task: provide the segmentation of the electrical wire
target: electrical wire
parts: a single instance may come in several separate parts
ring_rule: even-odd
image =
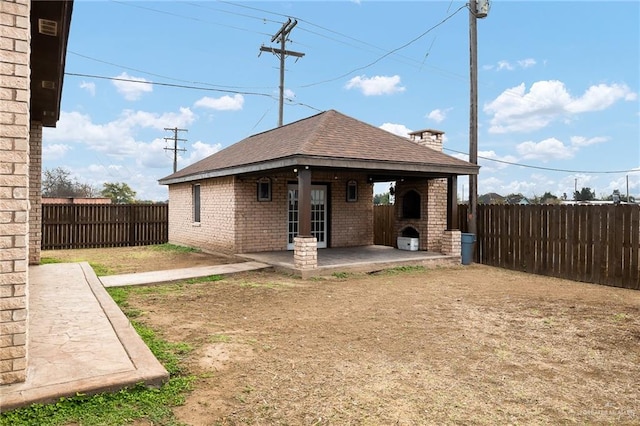
[[[636,169],[621,170],[609,171],[600,171],[578,170],[562,169],[537,166],[530,165],[513,162],[485,157],[478,155],[479,159],[510,165],[526,168],[528,168],[549,171],[569,173],[596,174],[610,174],[631,173],[640,172],[640,168]],[[468,153],[448,148],[442,148],[444,150],[461,154],[466,155],[470,155]]]
[[[115,77],[111,77],[89,74],[65,72],[65,75],[71,76],[91,78],[134,83],[179,88],[196,90],[211,91],[217,92],[247,95],[268,97],[271,98],[275,98],[272,94],[247,91],[233,90],[214,88],[194,86],[177,84],[159,82],[145,81]]]
[[[182,15],[174,13],[140,5],[136,3],[128,2],[124,2],[116,0],[108,0],[118,4],[150,11],[161,14],[177,17],[184,19],[211,24],[223,27],[234,29],[241,31],[263,35],[270,36],[270,34],[251,30],[244,28],[234,26],[217,22],[209,21],[198,18]]]
[[[69,50],[67,52],[80,57],[93,61],[113,66],[117,68],[120,68],[138,72],[144,74],[169,80],[181,82],[190,84],[208,86],[217,88],[232,89],[273,89],[275,86],[238,86],[218,85],[205,82],[185,80],[167,76],[119,64],[99,59],[76,52]]]
[[[468,7],[464,5],[438,23],[408,42],[386,53],[369,64],[356,68],[348,72],[336,77],[318,82],[298,86],[302,88],[305,88],[338,80],[346,77],[356,72],[369,68],[389,56],[405,48],[414,43],[438,27],[442,25],[462,10]]]

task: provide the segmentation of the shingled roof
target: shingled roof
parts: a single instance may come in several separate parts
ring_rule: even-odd
[[[210,178],[278,169],[285,167],[307,166],[370,170],[389,174],[407,172],[442,176],[478,174],[478,166],[421,145],[333,110],[329,110],[307,118],[261,133],[251,136],[160,180],[160,184],[170,184]]]

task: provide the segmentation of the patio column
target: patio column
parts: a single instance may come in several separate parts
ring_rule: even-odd
[[[311,275],[313,270],[317,269],[317,239],[311,235],[311,172],[307,166],[298,170],[298,234],[294,239],[294,267],[300,274],[304,279]]]
[[[298,236],[305,237],[311,237],[311,172],[308,168],[302,168],[298,170],[298,208],[299,212],[298,217]]]
[[[457,175],[452,175],[447,178],[447,227],[443,234],[442,243],[442,253],[446,255],[461,256],[461,234],[459,227],[457,204]]]
[[[447,230],[458,230],[459,228],[458,214],[457,187],[457,175],[452,175],[447,178]]]

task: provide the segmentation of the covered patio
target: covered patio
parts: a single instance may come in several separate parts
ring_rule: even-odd
[[[276,251],[240,254],[235,256],[264,263],[274,266],[275,270],[285,273],[300,274],[304,277],[319,275],[326,275],[339,272],[374,272],[396,267],[409,266],[415,266],[432,267],[446,265],[460,265],[460,255],[444,255],[440,253],[427,251],[413,251],[401,250],[386,246],[377,245],[343,248],[330,248],[317,250],[317,268],[302,271],[295,266],[294,251]]]

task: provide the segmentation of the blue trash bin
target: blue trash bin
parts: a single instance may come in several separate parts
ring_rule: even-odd
[[[461,233],[461,246],[462,244],[461,253],[461,260],[463,265],[468,265],[472,263],[473,254],[474,252],[474,244],[476,240],[476,235],[472,233]]]

